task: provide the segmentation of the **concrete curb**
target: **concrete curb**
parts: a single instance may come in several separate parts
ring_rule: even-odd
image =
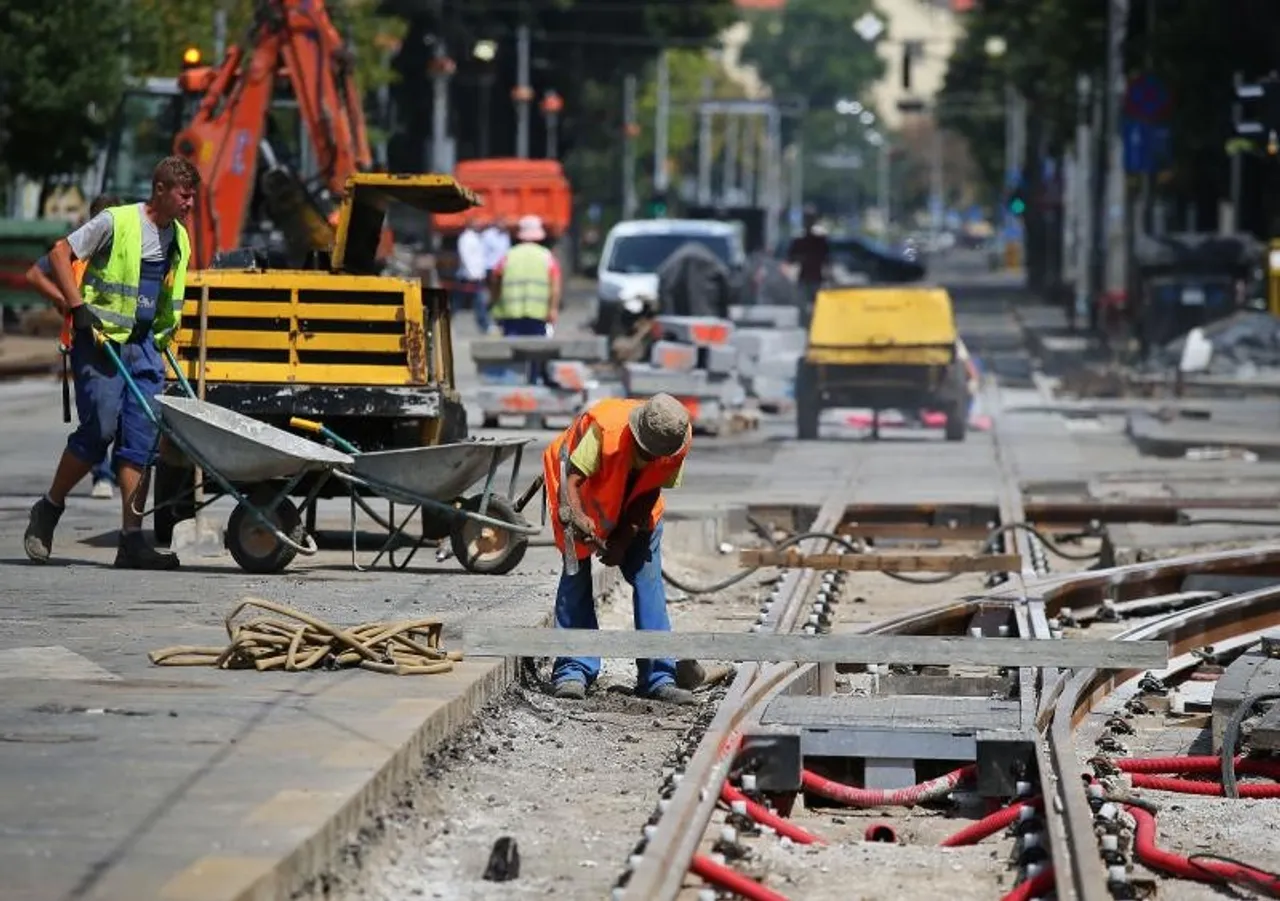
[[[206,858],[185,872],[180,888],[171,882],[161,897],[225,899],[229,901],[270,901],[322,892],[318,883],[333,870],[344,848],[380,808],[393,801],[411,780],[420,773],[428,757],[517,681],[520,676],[518,658],[471,657],[461,662],[458,669],[469,668],[465,682],[422,719],[410,734],[366,780],[335,803],[318,807],[306,835],[274,862],[259,858]],[[733,513],[745,513],[745,507],[730,511],[719,511],[707,518],[676,517],[670,522],[679,542],[694,542],[711,552],[732,527]],[[593,574],[595,596],[602,597],[622,580],[616,568],[595,567]],[[532,625],[547,626],[551,620],[551,610]]]

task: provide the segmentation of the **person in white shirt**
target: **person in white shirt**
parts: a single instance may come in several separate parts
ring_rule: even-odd
[[[512,246],[510,230],[510,222],[506,216],[498,216],[484,231],[482,235],[485,253],[485,260],[486,278],[490,278]]]
[[[460,233],[457,243],[458,264],[457,281],[457,300],[460,306],[463,299],[471,304],[480,335],[487,334],[491,326],[488,298],[487,279],[489,268],[484,239],[475,216],[471,216],[466,219],[464,230]]]

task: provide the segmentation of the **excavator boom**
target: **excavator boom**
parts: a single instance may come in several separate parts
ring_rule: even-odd
[[[294,250],[327,250],[334,236],[325,206],[336,206],[349,175],[370,169],[372,161],[350,53],[320,0],[260,0],[245,42],[230,48],[220,65],[202,81],[203,95],[193,121],[175,137],[175,152],[196,164],[202,179],[193,214],[193,250],[197,268],[208,267],[216,253],[240,248],[258,178],[260,155],[269,170],[262,182],[271,214]],[[302,186],[296,174],[285,171],[266,142],[268,117],[279,84],[288,81],[320,170],[311,185]]]

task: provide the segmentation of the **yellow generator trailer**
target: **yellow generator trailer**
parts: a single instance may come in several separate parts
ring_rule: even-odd
[[[945,414],[945,434],[947,441],[962,441],[966,435],[970,393],[950,296],[945,289],[922,287],[829,288],[818,292],[804,356],[798,361],[795,388],[798,439],[816,440],[822,410],[837,407],[870,408],[878,425],[878,411],[892,408],[906,411],[935,410]]]
[[[365,451],[433,445],[466,438],[466,416],[455,385],[448,292],[424,286],[421,279],[380,275],[375,258],[390,204],[402,202],[426,213],[459,212],[479,204],[474,194],[447,176],[362,173],[349,178],[327,270],[278,270],[213,268],[189,274],[183,316],[174,349],[184,375],[205,400],[286,429],[292,416],[320,421]],[[155,478],[155,504],[183,495],[193,473],[159,462]],[[194,515],[190,506],[158,508],[155,525],[158,541],[168,542],[174,522]],[[181,392],[172,371],[168,392]]]

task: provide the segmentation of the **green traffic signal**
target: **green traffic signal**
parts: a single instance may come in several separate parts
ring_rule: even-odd
[[[1009,199],[1008,206],[1010,212],[1019,216],[1025,213],[1027,205],[1023,197],[1019,195],[1015,195]]]

